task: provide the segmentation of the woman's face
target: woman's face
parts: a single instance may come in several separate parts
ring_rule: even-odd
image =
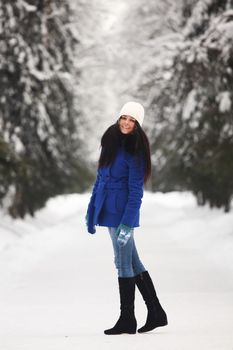
[[[119,120],[119,126],[121,133],[126,134],[127,134],[131,133],[134,129],[136,120],[132,117],[127,115],[122,115]]]

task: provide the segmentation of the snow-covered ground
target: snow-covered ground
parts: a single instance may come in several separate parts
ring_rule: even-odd
[[[233,350],[233,211],[227,215],[220,210],[211,210],[207,207],[198,208],[193,197],[190,193],[145,194],[141,215],[141,227],[135,231],[137,245],[141,258],[153,277],[160,299],[168,314],[169,326],[145,334],[110,336],[104,336],[103,330],[113,325],[118,316],[118,301],[117,278],[113,263],[111,243],[105,228],[98,228],[95,235],[86,234],[84,219],[89,194],[61,196],[49,201],[46,208],[37,213],[34,219],[28,217],[25,221],[18,220],[14,221],[7,216],[0,215],[0,350],[58,350],[113,349],[200,350]],[[144,323],[146,314],[143,301],[137,291],[136,300],[136,314],[139,327]]]

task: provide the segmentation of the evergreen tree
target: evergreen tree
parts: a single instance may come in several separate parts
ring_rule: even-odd
[[[35,210],[43,206],[48,198],[57,194],[77,190],[82,190],[85,186],[81,177],[84,171],[82,163],[77,157],[77,150],[80,146],[77,134],[77,118],[73,100],[73,51],[75,43],[70,24],[71,13],[68,0],[34,0],[29,1],[19,0],[7,0],[0,3],[0,19],[1,23],[0,34],[0,85],[1,89],[0,108],[0,122],[1,126],[0,143],[1,197],[2,201],[7,198],[10,203],[9,210],[13,217],[23,216],[27,213],[34,214]]]
[[[233,30],[233,1],[204,0],[196,2],[191,8],[190,17],[184,21],[183,38],[179,43],[177,51],[168,70],[170,79],[163,81],[163,88],[159,94],[153,96],[153,102],[157,107],[160,99],[164,101],[162,108],[162,118],[163,126],[159,132],[155,143],[158,148],[157,152],[161,154],[162,161],[156,175],[155,186],[166,190],[171,188],[191,190],[197,197],[200,204],[207,202],[212,206],[223,207],[228,211],[233,192],[233,121],[232,117],[233,85]]]

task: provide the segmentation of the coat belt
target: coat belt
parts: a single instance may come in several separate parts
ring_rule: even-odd
[[[107,182],[102,182],[99,184],[99,188],[102,189],[113,189],[111,190],[118,189],[128,189],[128,184],[123,182],[121,183],[117,183],[106,181]]]

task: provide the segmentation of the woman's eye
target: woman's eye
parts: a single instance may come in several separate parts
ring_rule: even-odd
[[[129,121],[133,123],[135,123],[136,120],[132,118],[130,118]],[[127,117],[125,116],[121,116],[120,119],[125,120],[127,120]]]

